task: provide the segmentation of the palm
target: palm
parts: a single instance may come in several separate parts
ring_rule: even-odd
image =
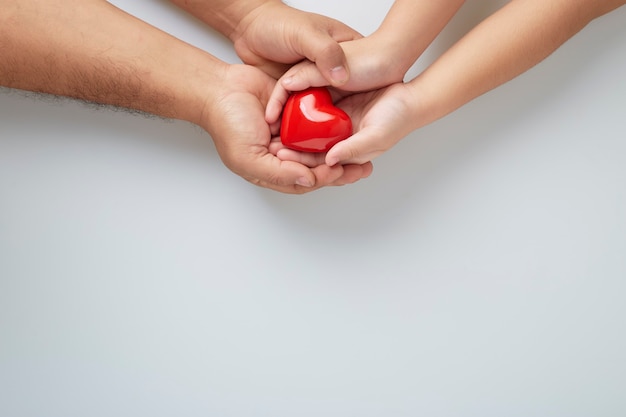
[[[202,124],[212,136],[221,159],[229,169],[256,185],[287,193],[303,193],[328,185],[338,185],[353,182],[369,174],[368,167],[354,167],[348,170],[338,167],[317,167],[313,169],[294,161],[282,161],[270,152],[271,131],[264,118],[264,112],[266,103],[275,81],[256,68],[240,65],[231,67],[228,72],[220,94],[206,105]],[[303,187],[295,184],[300,178],[308,178],[315,187]]]
[[[351,138],[336,145],[329,151],[327,159],[336,159],[344,163],[364,163],[372,160],[390,148],[411,132],[413,123],[409,123],[415,116],[412,109],[408,104],[411,98],[407,97],[408,91],[403,84],[395,84],[385,88],[370,92],[351,95],[337,103],[352,118],[356,133]]]
[[[415,117],[412,108],[408,105],[410,98],[404,84],[395,84],[385,88],[363,93],[354,94],[338,101],[336,105],[346,111],[352,120],[355,133],[349,138],[336,144],[327,154],[320,154],[301,152],[288,149],[278,143],[272,144],[271,151],[281,159],[287,161],[296,161],[311,167],[316,167],[325,164],[332,165],[359,165],[368,163],[394,145],[411,131],[413,123],[409,122]]]

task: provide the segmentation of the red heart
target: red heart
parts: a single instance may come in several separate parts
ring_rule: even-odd
[[[287,147],[298,151],[315,152],[326,152],[334,145],[352,135],[352,122],[348,115],[342,110],[334,106],[329,91],[325,88],[315,87],[291,94],[286,103],[283,112],[280,135],[282,143]]]

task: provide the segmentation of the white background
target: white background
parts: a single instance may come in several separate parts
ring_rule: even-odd
[[[294,197],[254,187],[223,167],[208,135],[194,125],[102,109],[67,100],[46,99],[5,89],[0,92],[0,416],[23,416],[343,416],[626,416],[626,29],[626,8],[597,20],[534,70],[410,136],[376,161],[373,176],[354,185]],[[226,41],[163,1],[116,0],[116,5],[230,62],[238,62]],[[334,1],[292,0],[292,6],[334,16],[366,34],[374,30],[393,1]],[[410,73],[415,74],[503,1],[469,1]]]

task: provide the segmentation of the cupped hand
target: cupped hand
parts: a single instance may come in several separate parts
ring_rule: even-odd
[[[338,102],[338,106],[348,113],[352,120],[355,132],[351,137],[334,145],[326,154],[317,154],[295,151],[276,144],[272,145],[271,150],[279,159],[286,161],[297,162],[310,167],[327,166],[345,166],[349,164],[361,165],[371,161],[392,147],[420,124],[420,117],[418,108],[419,102],[412,91],[404,84],[398,83],[385,88],[369,92],[354,94]]]
[[[360,34],[346,25],[332,18],[296,9],[286,5],[279,1],[267,1],[258,6],[241,19],[232,37],[235,49],[240,58],[247,64],[255,66],[277,79],[292,65],[304,59],[315,63],[323,76],[331,85],[341,86],[349,79],[349,68],[343,51],[338,42],[347,41],[360,38]]]
[[[282,161],[268,150],[272,141],[272,133],[270,127],[264,120],[264,109],[274,83],[273,79],[258,69],[244,65],[229,65],[220,76],[222,81],[217,91],[212,90],[202,112],[202,118],[198,123],[207,130],[213,139],[221,159],[228,168],[253,184],[290,194],[300,194],[326,186],[348,184],[368,176],[371,172],[371,164],[353,164],[331,167],[324,164],[313,167],[309,167],[296,161]]]
[[[421,126],[420,100],[415,93],[407,84],[397,83],[382,89],[369,92],[352,95],[339,102],[338,106],[349,114],[355,127],[355,133],[347,139],[338,143],[329,150],[325,158],[326,165],[334,166],[338,164],[362,164],[375,158],[388,150],[412,131]]]
[[[404,67],[395,63],[392,57],[387,56],[385,46],[380,44],[376,37],[366,37],[352,41],[342,42],[340,45],[343,50],[350,68],[350,78],[346,83],[337,88],[332,88],[334,99],[347,96],[353,92],[363,92],[381,88],[402,81],[405,73]],[[315,64],[310,61],[306,60],[293,66],[280,77],[271,94],[266,111],[266,120],[270,123],[276,122],[291,92],[304,90],[310,87],[316,87],[331,86],[327,79]]]

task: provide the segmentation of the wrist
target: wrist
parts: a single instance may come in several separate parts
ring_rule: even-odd
[[[383,68],[381,72],[392,82],[401,82],[407,72],[411,67],[415,61],[410,53],[407,53],[407,49],[400,36],[396,33],[392,31],[380,28],[366,38],[372,45],[371,50],[376,52],[378,61]]]
[[[413,130],[418,129],[430,124],[443,117],[451,111],[446,111],[445,106],[440,102],[441,96],[437,91],[429,87],[430,84],[426,81],[420,75],[404,85],[407,87],[407,99],[415,117],[411,118],[409,122]]]
[[[275,3],[282,4],[281,0],[213,0],[208,4],[207,0],[169,0],[179,7],[185,10],[210,26],[233,42],[241,36],[241,23],[249,17],[258,8],[268,3]]]
[[[183,63],[182,71],[177,73],[173,76],[169,75],[170,87],[178,92],[176,107],[176,113],[173,117],[204,127],[205,118],[204,117],[205,109],[220,98],[225,82],[226,75],[230,66],[208,54],[202,56],[194,54],[190,61]]]
[[[229,7],[228,14],[228,18],[231,24],[227,33],[221,32],[230,39],[233,44],[239,39],[243,37],[247,29],[251,24],[261,13],[268,6],[288,7],[280,0],[252,0],[254,1],[239,0]]]

